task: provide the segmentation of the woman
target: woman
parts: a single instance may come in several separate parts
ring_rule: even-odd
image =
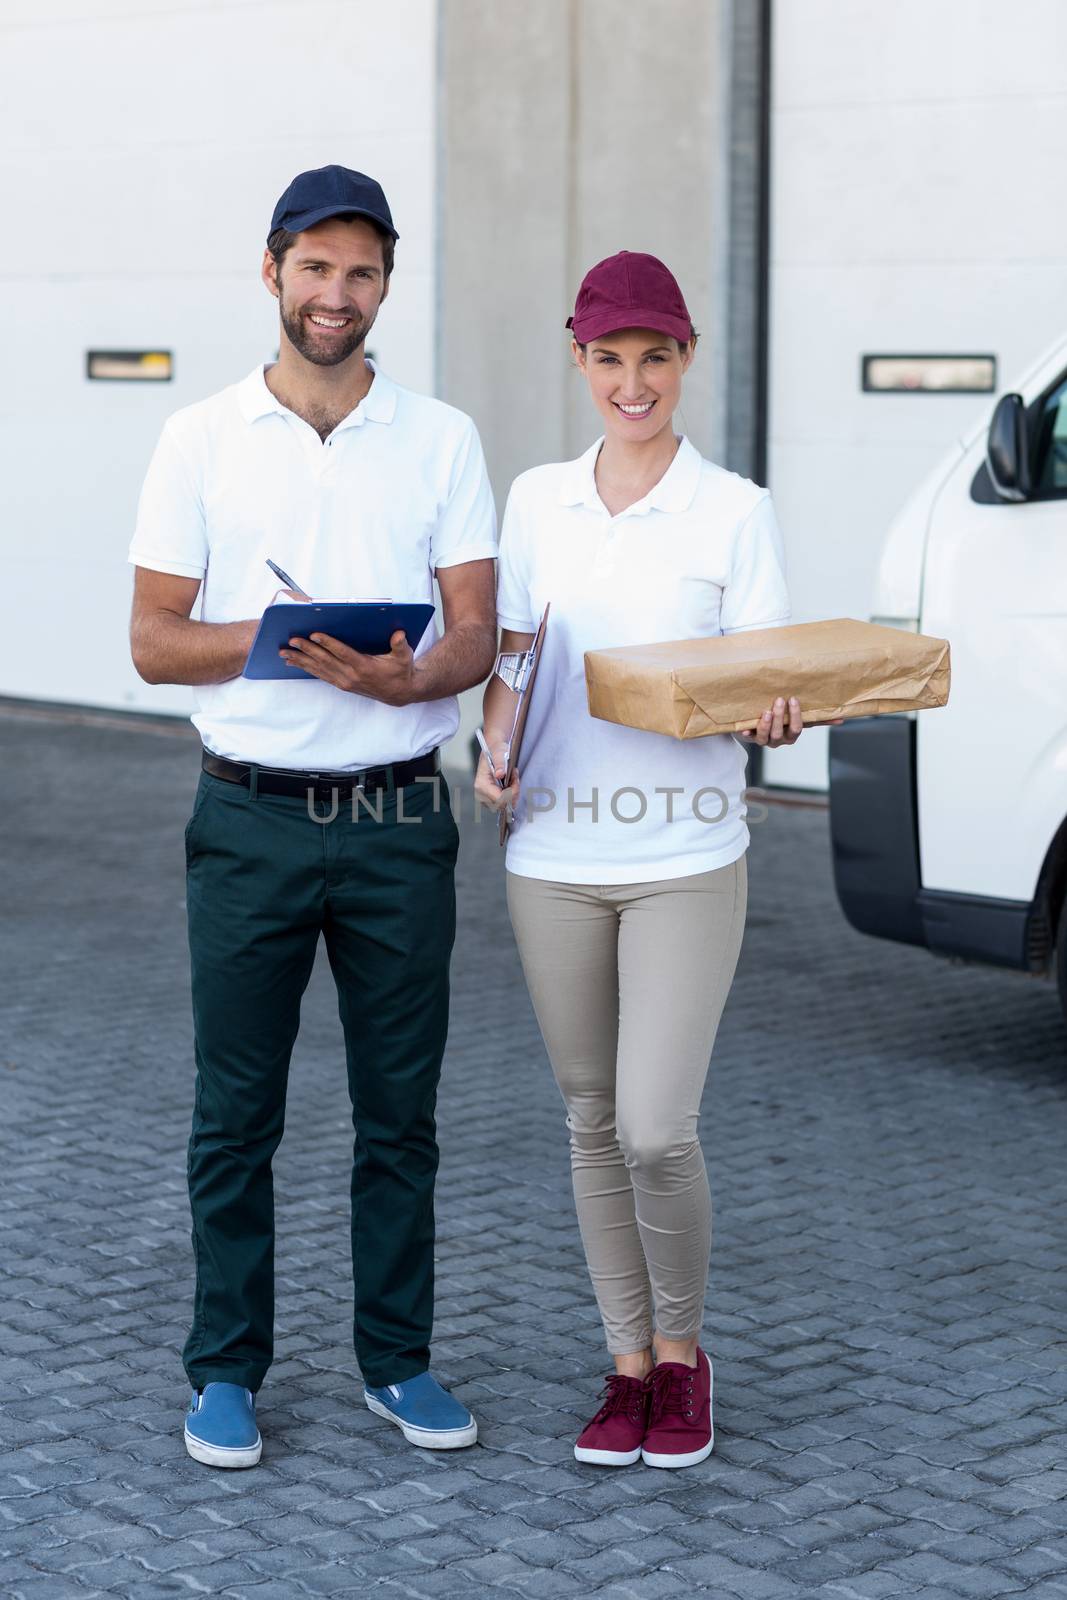
[[[654,257],[621,251],[586,274],[571,319],[573,355],[603,422],[603,435],[579,460],[526,471],[511,487],[501,540],[498,610],[504,651],[528,648],[545,604],[552,607],[524,741],[522,779],[500,788],[514,696],[495,676],[484,695],[485,735],[496,765],[481,757],[475,792],[488,806],[515,808],[506,861],[509,910],[533,1003],[568,1115],[576,1211],[613,1363],[603,1403],[574,1446],[582,1462],[682,1467],[704,1459],[712,1451],[711,1366],[699,1343],[710,1243],[710,1196],[697,1134],[700,1099],[715,1035],[740,951],[746,902],[743,750],[729,735],[682,741],[593,719],[587,709],[583,658],[585,650],[771,627],[790,620],[781,545],[767,491],[704,460],[672,423],[697,340],[681,291],[669,270]],[[770,747],[796,742],[804,722],[796,699],[779,699],[745,737]]]

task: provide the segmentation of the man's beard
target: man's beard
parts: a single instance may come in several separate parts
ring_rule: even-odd
[[[356,310],[345,313],[350,319],[347,328],[337,337],[320,333],[310,321],[310,311],[305,308],[295,311],[287,307],[283,297],[280,312],[283,329],[291,345],[307,360],[317,365],[330,366],[342,363],[361,347],[375,319],[365,320]],[[314,313],[322,316],[337,315],[337,313]]]

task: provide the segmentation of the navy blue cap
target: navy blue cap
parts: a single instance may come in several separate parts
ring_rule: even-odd
[[[390,234],[395,241],[398,237],[383,190],[377,182],[363,174],[337,165],[328,166],[299,174],[290,184],[278,201],[271,220],[270,232],[281,227],[292,233],[298,233],[330,217],[341,215],[365,216]]]

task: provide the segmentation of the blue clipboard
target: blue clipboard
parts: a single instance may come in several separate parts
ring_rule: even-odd
[[[435,610],[430,603],[358,602],[293,602],[270,606],[263,614],[242,674],[246,679],[320,682],[305,671],[282,660],[278,652],[293,637],[307,638],[313,632],[326,634],[367,655],[388,653],[391,634],[402,629],[413,651],[417,647]]]

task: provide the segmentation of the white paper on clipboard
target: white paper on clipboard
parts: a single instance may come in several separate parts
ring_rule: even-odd
[[[497,658],[493,671],[517,696],[511,731],[504,750],[505,775],[501,786],[506,789],[513,780],[521,752],[522,742],[544,640],[550,605],[546,605],[532,644],[525,651],[501,653]],[[508,810],[500,811],[499,828],[499,843],[504,845],[510,826]]]

